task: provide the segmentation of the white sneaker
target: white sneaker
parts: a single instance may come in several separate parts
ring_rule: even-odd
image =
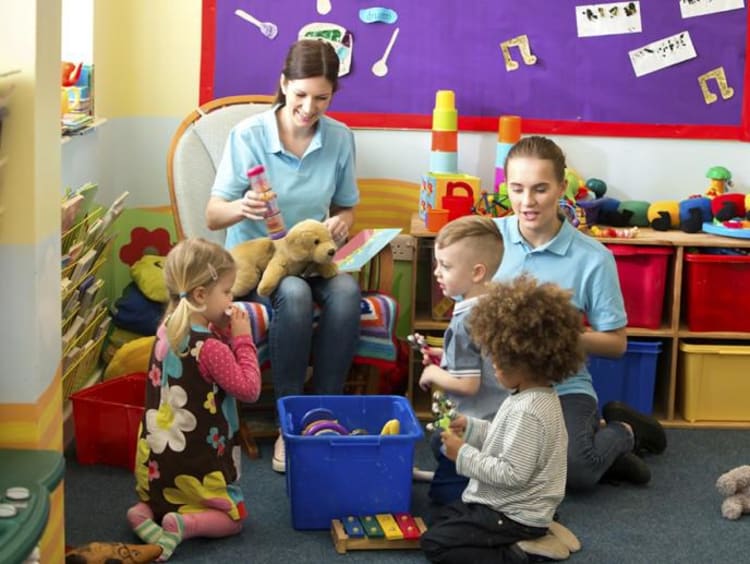
[[[434,476],[434,472],[432,471],[423,470],[415,466],[413,468],[413,480],[417,482],[432,482]]]
[[[277,439],[274,445],[274,450],[272,460],[272,469],[277,472],[281,473],[285,473],[286,467],[285,444],[283,439],[283,435],[280,434]]]

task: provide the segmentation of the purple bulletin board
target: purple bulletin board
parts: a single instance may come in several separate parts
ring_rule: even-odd
[[[355,127],[430,128],[436,90],[455,90],[461,130],[496,130],[499,115],[521,115],[526,133],[543,133],[733,139],[750,140],[750,108],[748,58],[748,3],[741,9],[682,19],[679,0],[640,0],[642,32],[578,38],[575,9],[590,2],[565,0],[331,0],[332,10],[325,17],[316,13],[316,0],[204,0],[200,102],[237,94],[274,94],[286,52],[301,27],[312,22],[331,22],[345,27],[354,36],[351,72],[342,78],[330,114]],[[637,78],[627,52],[684,31],[689,32],[698,57]],[[697,77],[716,67],[722,67],[734,95],[707,104]],[[517,48],[510,51],[520,68],[508,72],[499,43],[525,33],[537,64],[525,65]],[[358,10],[383,5],[399,14],[395,24],[361,22]],[[372,63],[381,57],[396,26],[400,31],[388,60],[389,73],[380,79],[371,72]],[[273,39],[266,38],[258,28],[234,15],[236,9],[246,10],[258,20],[276,23],[279,34]],[[709,88],[718,93],[715,81]]]

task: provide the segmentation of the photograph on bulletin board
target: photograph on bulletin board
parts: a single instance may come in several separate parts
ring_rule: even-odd
[[[569,0],[391,0],[375,3],[362,0],[204,0],[200,102],[238,94],[275,94],[287,49],[298,38],[311,37],[332,42],[341,60],[339,88],[331,107],[331,115],[355,127],[429,129],[437,90],[454,90],[461,130],[493,131],[499,115],[521,115],[528,133],[731,139],[750,140],[750,78],[748,25],[750,18],[745,0],[648,0],[591,4]]]

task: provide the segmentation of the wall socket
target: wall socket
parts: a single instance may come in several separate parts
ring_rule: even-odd
[[[399,261],[412,261],[415,248],[415,238],[410,235],[402,234],[395,237],[395,238],[390,242],[394,260]]]

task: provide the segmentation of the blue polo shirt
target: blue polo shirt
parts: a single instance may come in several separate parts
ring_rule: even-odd
[[[260,164],[264,165],[269,182],[278,199],[278,203],[287,229],[305,219],[326,220],[331,206],[352,207],[359,202],[359,194],[356,182],[354,137],[350,129],[340,122],[326,116],[319,119],[314,136],[303,156],[299,158],[283,149],[280,139],[275,115],[278,105],[270,110],[250,117],[237,124],[231,131],[210,194],[231,202],[240,198],[248,188],[249,182],[246,174],[249,169]],[[241,242],[268,235],[264,221],[254,221],[245,219],[227,229],[226,247],[230,249]]]
[[[475,395],[448,394],[453,401],[458,412],[465,415],[483,419],[492,420],[500,405],[510,393],[498,382],[491,359],[482,355],[478,346],[472,341],[468,327],[468,317],[479,298],[475,297],[460,301],[455,304],[449,325],[444,334],[443,354],[440,366],[455,377],[480,378],[480,387]]]
[[[572,303],[585,314],[590,325],[595,331],[609,331],[619,329],[628,324],[615,261],[610,251],[598,241],[582,233],[565,221],[557,235],[546,244],[532,249],[520,234],[517,216],[511,216],[495,220],[504,241],[504,255],[500,266],[493,280],[508,280],[526,272],[542,282],[551,282],[573,292]],[[596,398],[590,374],[585,365],[580,372],[556,386],[558,394],[584,393]]]

